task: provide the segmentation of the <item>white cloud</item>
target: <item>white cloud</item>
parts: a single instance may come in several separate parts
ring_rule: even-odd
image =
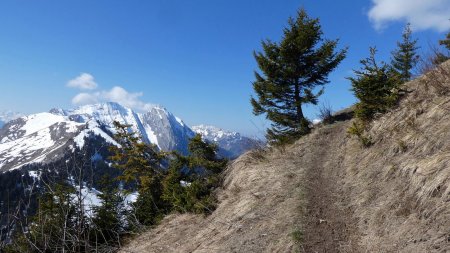
[[[84,93],[79,93],[72,99],[72,103],[76,105],[80,105],[97,103],[99,102],[98,98],[94,94]]]
[[[97,84],[94,79],[94,78],[91,74],[85,73],[81,73],[79,76],[69,81],[68,81],[67,85],[68,87],[77,88],[84,90],[91,90],[96,89],[98,85]]]
[[[448,31],[450,28],[450,1],[446,0],[372,0],[373,6],[368,13],[368,17],[373,24],[376,30],[380,30],[387,26],[388,23],[394,21],[404,21],[409,22],[414,30],[420,30],[433,29],[442,32]]]
[[[145,111],[153,107],[154,105],[141,101],[140,98],[143,94],[142,92],[132,93],[129,92],[123,88],[119,86],[114,86],[111,90],[107,91],[101,91],[90,93],[80,93],[72,99],[72,103],[76,105],[81,105],[97,103],[102,102],[116,102],[121,104],[121,105],[142,111]]]
[[[313,119],[312,123],[314,124],[312,125],[316,125],[322,122],[322,120],[320,119]]]

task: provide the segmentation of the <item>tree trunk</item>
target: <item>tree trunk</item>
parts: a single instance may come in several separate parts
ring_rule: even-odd
[[[302,107],[300,93],[300,86],[297,82],[295,85],[295,91],[294,89],[295,94],[294,94],[296,110],[296,115],[297,123],[300,123],[304,118],[303,112],[302,111]]]

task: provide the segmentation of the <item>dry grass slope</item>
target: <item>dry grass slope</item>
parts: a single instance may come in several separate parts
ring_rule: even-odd
[[[145,234],[141,235],[123,250],[123,252],[291,252],[294,248],[294,242],[291,235],[295,230],[300,217],[299,211],[303,170],[299,170],[294,162],[295,158],[291,153],[282,154],[277,152],[264,155],[266,160],[257,161],[253,154],[246,154],[234,162],[225,173],[226,175],[224,185],[218,194],[220,205],[208,218],[189,214],[172,215],[164,219],[161,225]]]
[[[370,252],[450,252],[450,96],[450,60],[433,72],[406,84],[407,94],[396,109],[382,116],[373,123],[369,132],[375,143],[372,147],[361,151],[355,141],[349,142],[345,149],[349,155],[344,158],[343,168],[347,174],[345,178],[345,188],[351,198],[351,204],[359,218],[358,227],[362,234],[360,242],[364,249]]]
[[[359,142],[345,133],[352,121],[342,121],[332,125],[319,127],[309,135],[283,150],[268,151],[265,155],[248,153],[238,159],[226,170],[224,187],[217,192],[220,202],[217,210],[207,217],[185,214],[175,214],[168,217],[158,226],[133,240],[122,252],[355,252],[450,252],[450,96],[450,61],[436,71],[406,84],[407,94],[396,109],[378,118],[372,123],[368,132],[374,143],[370,148],[362,148]]]

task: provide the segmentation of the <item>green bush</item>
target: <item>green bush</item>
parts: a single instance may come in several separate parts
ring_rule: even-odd
[[[352,123],[352,126],[346,131],[351,135],[355,135],[358,139],[364,148],[365,147],[369,147],[374,144],[373,143],[372,138],[369,136],[367,136],[364,134],[365,130],[365,124],[362,122],[357,120]]]
[[[383,113],[396,104],[399,97],[399,86],[401,83],[400,75],[389,65],[383,62],[379,63],[375,60],[376,48],[370,48],[370,56],[367,58],[360,61],[363,66],[360,70],[354,71],[357,76],[348,78],[352,84],[352,91],[359,100],[355,110],[355,116],[363,121],[370,121],[376,113]]]
[[[163,191],[162,198],[170,205],[172,210],[180,212],[184,212],[203,213],[207,214],[212,212],[215,208],[216,204],[216,199],[213,192],[220,184],[220,174],[228,162],[224,159],[217,158],[217,146],[202,140],[199,134],[190,140],[189,147],[189,156],[183,156],[175,152],[171,159],[170,166],[168,174],[163,181]]]

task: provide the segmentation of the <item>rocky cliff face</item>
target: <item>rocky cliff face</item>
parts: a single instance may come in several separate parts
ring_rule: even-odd
[[[18,118],[7,123],[0,130],[0,170],[15,169],[30,163],[45,163],[60,158],[64,153],[84,146],[86,139],[93,135],[102,137],[107,143],[114,144],[113,135],[116,131],[113,124],[114,120],[129,126],[129,130],[139,135],[145,143],[154,144],[164,151],[176,150],[186,155],[189,141],[196,133],[180,119],[161,106],[155,106],[143,113],[138,113],[117,103],[105,103],[82,106],[71,110],[53,109],[45,113],[40,113]],[[252,147],[250,138],[241,137],[237,132],[219,137],[210,138],[211,135],[205,136],[206,139],[217,142],[223,156],[230,158],[234,158]]]

